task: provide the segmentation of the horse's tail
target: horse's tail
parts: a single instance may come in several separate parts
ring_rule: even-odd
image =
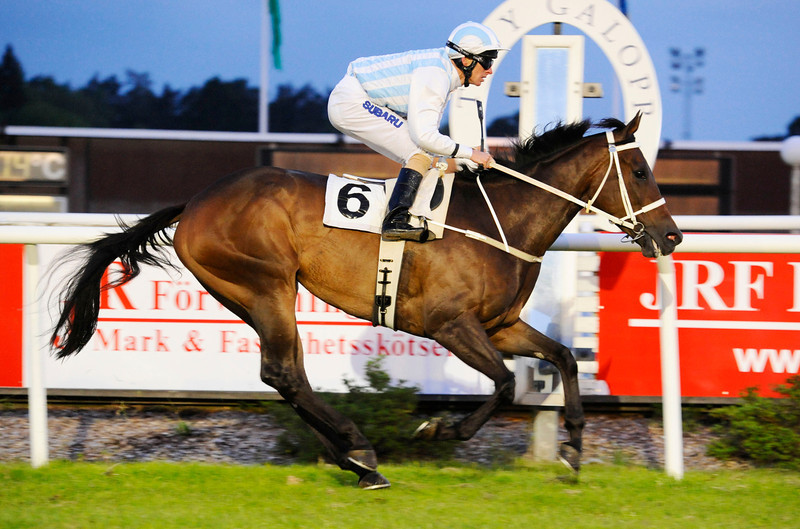
[[[79,247],[77,256],[81,261],[79,272],[68,280],[59,297],[63,305],[51,336],[51,343],[60,359],[80,351],[90,340],[96,329],[100,306],[100,294],[104,290],[125,284],[140,274],[140,263],[166,268],[174,267],[167,255],[160,255],[160,245],[170,243],[172,238],[164,231],[179,221],[186,204],[166,208],[150,215],[131,226],[121,225],[123,232],[110,234],[96,241]],[[118,258],[122,263],[122,271],[103,283],[107,267]]]

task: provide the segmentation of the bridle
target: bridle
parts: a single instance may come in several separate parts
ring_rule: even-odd
[[[609,163],[602,181],[590,200],[586,202],[566,192],[514,170],[499,164],[495,164],[491,167],[580,206],[587,212],[593,212],[606,218],[615,225],[627,228],[632,231],[633,235],[627,235],[623,240],[633,242],[644,236],[645,226],[636,217],[664,205],[666,201],[663,197],[635,211],[631,203],[630,196],[624,183],[619,156],[620,151],[639,148],[640,144],[636,141],[618,144],[614,141],[613,131],[606,131],[606,137],[609,155]],[[448,229],[460,232],[466,236],[484,242],[529,262],[541,262],[542,258],[524,252],[508,245],[505,235],[488,197],[480,181],[480,174],[478,174],[477,183],[491,212],[497,228],[503,241],[498,241],[488,236],[469,230],[464,230],[444,224],[428,221]],[[600,209],[593,205],[604,187],[611,172],[613,166],[616,170],[619,188],[622,201],[626,216],[620,218]]]
[[[639,143],[635,141],[621,144],[615,143],[612,131],[606,131],[606,137],[608,145],[609,163],[602,181],[591,199],[587,202],[554,187],[509,168],[496,164],[491,167],[581,206],[587,212],[593,212],[608,219],[613,224],[630,229],[634,233],[630,240],[634,241],[643,236],[645,227],[641,222],[637,221],[636,217],[664,205],[666,201],[663,197],[635,211],[632,206],[629,194],[623,179],[619,156],[620,151],[639,148]],[[621,218],[613,215],[594,206],[593,204],[603,189],[611,172],[612,167],[615,167],[622,201],[625,212],[625,216]]]

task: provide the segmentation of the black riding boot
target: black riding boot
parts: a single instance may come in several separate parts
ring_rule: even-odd
[[[423,176],[415,170],[403,167],[400,172],[388,204],[387,212],[382,225],[382,238],[389,241],[400,240],[409,240],[423,243],[427,238],[427,228],[411,226],[409,210],[413,203]]]

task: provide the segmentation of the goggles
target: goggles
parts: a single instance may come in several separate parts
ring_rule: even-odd
[[[484,70],[488,70],[491,68],[496,57],[496,51],[495,53],[495,57],[484,55],[478,55],[474,57],[482,67]]]
[[[479,55],[471,53],[465,50],[452,42],[448,41],[447,46],[468,58],[475,60],[481,65],[484,70],[489,70],[492,66],[495,59],[497,58],[498,54],[497,50],[488,50]]]

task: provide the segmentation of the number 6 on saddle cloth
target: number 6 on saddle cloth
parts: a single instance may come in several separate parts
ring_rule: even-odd
[[[330,174],[327,181],[323,222],[326,226],[381,234],[381,228],[386,209],[386,204],[397,179],[383,180],[366,178],[349,175],[339,176]],[[441,175],[439,169],[433,168],[424,177],[414,204],[410,210],[412,214],[411,224],[421,225],[419,215],[435,221],[439,224],[431,224],[428,229],[433,233],[428,239],[441,238],[443,234],[443,227],[439,225],[445,222],[454,177],[453,173]]]

